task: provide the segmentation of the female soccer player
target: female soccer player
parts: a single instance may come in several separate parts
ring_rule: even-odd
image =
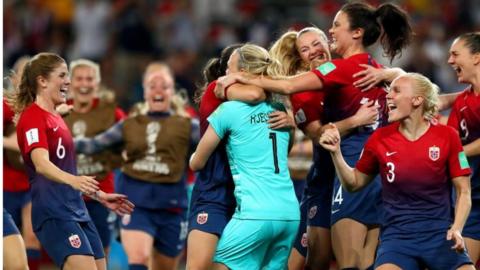
[[[334,174],[334,168],[329,153],[317,144],[322,128],[322,121],[325,121],[323,111],[324,93],[317,91],[308,91],[291,95],[290,99],[297,124],[313,141],[314,157],[314,162],[307,177],[307,183],[301,205],[301,223],[299,229],[289,261],[289,269],[302,269],[305,265],[305,257],[307,257],[306,266],[312,269],[325,269],[329,268],[331,257],[330,214]],[[269,53],[273,58],[279,60],[282,68],[278,73],[290,76],[309,70],[311,66],[315,67],[323,63],[331,60],[327,37],[320,29],[313,27],[307,27],[298,32],[290,31],[282,35],[272,46]],[[361,126],[375,123],[378,116],[377,108],[368,103],[363,105],[355,115],[336,123],[344,134],[349,130]],[[390,71],[385,69],[386,73]]]
[[[286,267],[288,256],[298,227],[299,213],[298,205],[288,171],[287,160],[289,137],[288,130],[271,130],[268,126],[268,115],[275,110],[273,105],[265,102],[255,105],[234,101],[223,103],[209,118],[210,125],[199,143],[196,153],[191,156],[190,167],[195,170],[202,169],[208,158],[223,138],[227,140],[227,154],[235,185],[235,196],[237,203],[235,213],[225,229],[220,239],[214,260],[216,269],[265,269],[282,269]],[[268,74],[276,64],[270,57],[267,51],[260,47],[247,44],[238,49],[232,54],[228,63],[229,71],[245,70],[254,74]]]
[[[106,130],[125,117],[125,113],[116,106],[114,102],[98,98],[98,93],[101,78],[99,64],[86,59],[78,59],[70,62],[72,101],[73,109],[64,119],[74,138],[91,137]],[[99,189],[108,193],[114,191],[114,180],[112,163],[111,161],[114,154],[108,151],[89,156],[82,154],[76,155],[77,163],[77,172],[80,174],[94,176],[99,183]],[[107,257],[111,238],[111,231],[112,221],[108,221],[110,211],[98,202],[85,196],[85,203],[94,224],[100,236],[105,253]]]
[[[461,233],[471,206],[470,196],[469,165],[457,134],[453,129],[430,121],[436,112],[438,100],[438,87],[434,85],[425,77],[419,74],[409,73],[392,81],[391,89],[387,96],[388,109],[388,121],[393,124],[375,131],[366,144],[362,155],[355,168],[350,167],[345,161],[339,146],[341,140],[338,131],[334,126],[323,134],[319,143],[330,152],[342,185],[350,191],[357,191],[369,185],[377,173],[382,177],[382,192],[384,215],[380,244],[375,263],[376,269],[474,269],[466,251]],[[451,201],[452,184],[455,188],[456,194],[455,211]]]
[[[173,75],[169,67],[163,63],[154,62],[147,66],[144,78],[144,97],[147,107],[147,112],[131,116],[92,138],[85,138],[76,140],[77,151],[81,153],[92,154],[122,142],[126,155],[119,178],[117,189],[130,197],[137,207],[131,216],[123,217],[121,224],[121,236],[122,244],[127,254],[130,270],[147,270],[150,264],[153,269],[171,270],[176,269],[182,252],[187,234],[187,226],[186,215],[187,208],[186,175],[186,166],[189,148],[198,141],[198,124],[190,118],[184,108],[184,102],[175,92]]]
[[[218,240],[231,217],[235,207],[235,203],[233,195],[233,184],[224,146],[218,146],[202,169],[198,172],[193,190],[189,218],[189,229],[187,249],[187,270],[205,270],[210,269]],[[205,84],[197,97],[200,101],[199,107],[200,125],[200,134],[204,134],[208,126],[207,117],[224,101],[215,97],[213,90],[216,86],[216,78],[224,76],[227,69],[228,60],[233,51],[243,46],[239,44],[226,47],[219,58],[214,58],[208,62],[204,70],[204,76]],[[239,98],[245,101],[255,102],[264,96],[263,90],[255,87],[245,88],[239,85],[235,85],[230,88],[228,93],[230,98]]]
[[[325,63],[310,72],[304,73],[289,79],[275,80],[265,77],[244,76],[240,74],[233,74],[225,79],[225,85],[235,81],[259,86],[266,90],[288,94],[310,90],[320,90],[326,93],[325,102],[325,109],[328,113],[330,122],[342,120],[354,114],[362,104],[372,101],[380,106],[380,113],[385,110],[385,92],[383,88],[377,88],[364,92],[353,85],[354,79],[353,74],[363,69],[359,64],[367,64],[380,67],[366,51],[366,47],[372,45],[381,37],[382,44],[387,55],[392,59],[409,43],[412,31],[406,13],[393,4],[383,4],[376,9],[364,3],[346,3],[336,15],[332,27],[329,31],[332,37],[331,49],[342,57]],[[373,263],[375,249],[364,250],[365,242],[376,241],[375,235],[379,230],[375,228],[380,222],[380,184],[377,180],[359,193],[351,194],[342,188],[337,177],[334,183],[334,193],[331,211],[332,241],[333,249],[340,268],[358,268]],[[350,134],[342,140],[342,147],[346,152],[347,162],[352,165],[357,161],[366,140],[373,130],[384,123],[385,114],[381,113],[377,123],[368,127],[360,128]]]
[[[457,74],[458,82],[470,84],[470,86],[461,94],[457,98],[454,103],[448,120],[448,124],[458,130],[463,144],[464,149],[472,170],[471,182],[472,196],[472,208],[462,233],[465,238],[466,245],[470,256],[474,264],[480,259],[480,32],[461,34],[451,45],[448,63],[453,67]]]
[[[197,177],[192,196],[189,221],[189,230],[187,250],[187,270],[210,270],[218,240],[235,209],[235,200],[233,194],[233,182],[223,142],[212,154],[204,168],[197,173]],[[210,60],[204,70],[204,77],[206,84],[196,97],[200,99],[199,110],[201,132],[203,136],[208,126],[207,117],[224,101],[215,97],[214,90],[217,85],[217,78],[225,75],[227,71],[227,64],[231,53],[243,45],[238,44],[226,47],[222,52],[220,57]],[[226,99],[237,100],[252,103],[257,103],[266,99],[263,89],[257,87],[234,84],[228,90]],[[271,114],[277,116],[269,120],[277,129],[286,127],[286,113],[276,111]]]
[[[74,155],[73,140],[63,120],[55,110],[55,106],[65,102],[70,83],[67,66],[64,60],[56,54],[48,53],[40,53],[35,56],[26,64],[14,102],[14,111],[21,114],[18,121],[17,130],[18,142],[30,181],[32,192],[32,223],[36,234],[42,245],[53,260],[55,264],[64,269],[107,269],[101,243],[96,229],[91,221],[79,191],[91,196],[119,214],[129,214],[134,207],[122,194],[108,194],[98,190],[98,182],[90,176],[77,176]]]

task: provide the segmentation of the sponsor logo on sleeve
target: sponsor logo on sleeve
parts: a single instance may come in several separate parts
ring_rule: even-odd
[[[81,240],[79,236],[76,234],[69,236],[69,241],[72,247],[77,248],[77,249],[80,248],[81,244]]]
[[[429,148],[429,158],[433,161],[435,161],[439,159],[440,155],[440,148],[436,146],[433,146]]]
[[[463,152],[459,152],[458,157],[461,169],[466,169],[470,167],[466,156],[464,152],[462,151]]]
[[[321,65],[316,68],[322,75],[326,75],[330,73],[331,72],[336,69],[336,66],[331,62],[327,62]]]
[[[34,143],[38,143],[39,141],[39,135],[38,128],[33,128],[29,130],[25,133],[28,145],[28,146],[32,145]]]
[[[299,109],[295,115],[295,120],[297,124],[300,124],[305,122],[306,121],[306,117],[304,112],[303,109]]]

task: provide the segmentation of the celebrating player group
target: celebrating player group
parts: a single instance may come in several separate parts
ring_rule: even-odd
[[[314,26],[285,32],[267,49],[251,43],[226,46],[218,57],[210,59],[202,71],[204,81],[195,94],[198,115],[181,94],[176,92],[174,74],[166,62],[153,62],[146,66],[142,81],[144,99],[126,114],[116,105],[113,91],[102,88],[99,64],[87,59],[77,59],[68,64],[57,54],[44,52],[27,59],[11,79],[13,89],[4,96],[4,161],[4,191],[4,269],[38,269],[38,250],[42,247],[60,269],[106,269],[113,226],[118,223],[120,241],[127,256],[129,270],[176,270],[185,257],[187,270],[280,270],[377,269],[381,270],[474,269],[480,258],[480,32],[463,33],[454,39],[449,49],[448,63],[456,73],[458,82],[468,85],[461,93],[445,94],[426,76],[379,64],[367,50],[377,42],[387,57],[393,61],[415,38],[408,14],[394,4],[386,3],[376,7],[360,2],[350,2],[339,8],[327,33]],[[313,158],[301,199],[297,199],[288,164],[295,133],[300,129],[311,142]],[[193,190],[188,189],[190,178],[194,178]]]

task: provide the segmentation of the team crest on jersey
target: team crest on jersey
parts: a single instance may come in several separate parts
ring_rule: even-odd
[[[440,148],[436,146],[433,146],[429,148],[429,156],[432,161],[435,161],[439,159],[440,155]]]
[[[311,219],[314,217],[315,217],[315,216],[317,212],[317,206],[314,206],[309,209],[308,218]]]
[[[305,248],[308,246],[308,242],[307,233],[303,233],[301,240],[301,246]]]
[[[202,212],[197,215],[197,223],[201,225],[205,224],[208,220],[208,213]]]
[[[79,236],[76,234],[69,236],[69,241],[72,247],[76,248],[80,248],[81,244],[81,240]]]

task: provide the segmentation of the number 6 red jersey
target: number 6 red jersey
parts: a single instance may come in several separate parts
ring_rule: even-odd
[[[32,190],[32,221],[34,229],[38,229],[45,220],[54,218],[55,219],[78,221],[86,221],[90,220],[79,191],[74,190],[71,186],[53,181],[40,174],[37,174],[33,163],[30,156],[32,150],[36,148],[43,148],[48,151],[50,161],[60,169],[71,174],[76,175],[76,170],[75,151],[71,134],[61,116],[46,111],[39,107],[37,104],[33,103],[24,110],[20,117],[17,127],[17,134],[18,142],[29,178]]]

